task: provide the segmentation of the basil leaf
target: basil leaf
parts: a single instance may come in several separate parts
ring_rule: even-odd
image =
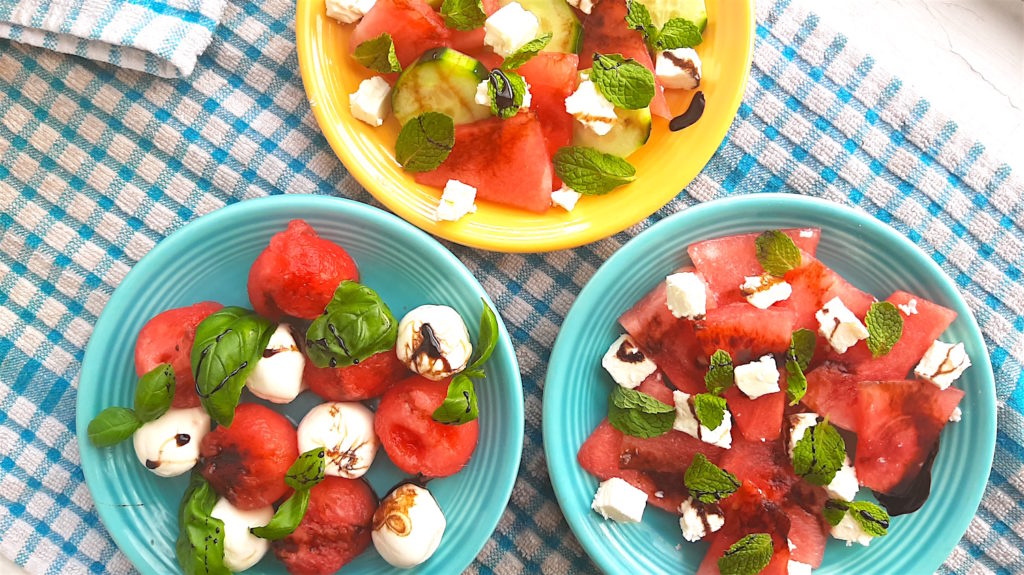
[[[653,24],[651,15],[647,7],[643,4],[634,0],[627,0],[627,12],[625,18],[628,27],[641,33],[645,42],[649,48],[654,48],[658,35],[657,27]]]
[[[724,350],[718,349],[710,358],[708,371],[705,376],[705,382],[708,392],[713,394],[720,395],[734,383],[734,368],[730,354]]]
[[[474,350],[473,357],[466,371],[474,371],[480,369],[488,360],[496,347],[499,337],[499,330],[496,316],[493,310],[487,305],[486,301],[481,298],[483,305],[483,310],[481,314],[477,344]]]
[[[454,122],[450,116],[436,112],[426,112],[407,121],[400,131],[396,144],[396,159],[408,172],[423,172],[435,169],[443,163],[453,149],[455,140]]]
[[[508,119],[514,117],[523,105],[525,94],[527,89],[525,80],[515,72],[496,69],[489,74],[487,87],[492,114],[502,119]]]
[[[324,313],[315,319],[307,330],[306,337],[308,358],[318,367],[345,367],[357,364],[373,355],[395,348],[398,323],[387,306],[375,291],[356,282],[346,280],[339,284]]]
[[[655,95],[655,79],[652,72],[632,59],[625,59],[619,54],[604,55],[599,53],[595,53],[593,66],[591,72],[591,78],[598,89],[611,103],[620,108],[632,110],[648,107]]]
[[[447,27],[456,30],[465,31],[477,29],[484,25],[487,15],[484,10],[481,0],[444,0],[441,6],[440,11]]]
[[[649,395],[615,385],[609,400],[609,423],[618,430],[628,435],[644,438],[649,438],[659,436],[671,430],[675,419],[675,410],[674,406],[666,404]]]
[[[896,306],[890,302],[876,302],[871,304],[870,308],[865,317],[865,325],[868,331],[867,345],[873,357],[878,358],[889,353],[902,336],[903,330],[903,319]]]
[[[655,45],[658,50],[670,50],[680,48],[688,48],[696,46],[702,43],[702,37],[700,29],[695,23],[683,18],[672,18],[665,24],[657,38]]]
[[[552,33],[546,33],[528,42],[504,59],[501,65],[501,69],[506,70],[515,70],[537,55],[541,51],[546,47],[553,37]]]
[[[717,562],[719,567],[720,575],[755,575],[761,572],[771,561],[773,553],[773,543],[770,535],[765,533],[758,533],[745,536],[730,547]]]
[[[310,499],[310,489],[299,489],[286,499],[278,508],[267,525],[251,528],[249,532],[258,537],[269,540],[279,540],[293,533],[297,528],[306,514]]]
[[[386,74],[390,73],[401,72],[402,68],[396,54],[394,43],[391,35],[386,32],[376,37],[360,43],[353,52],[353,58],[362,65],[374,71]]]
[[[756,256],[765,271],[773,276],[782,277],[787,272],[800,266],[802,262],[801,252],[794,242],[789,236],[778,230],[769,230],[759,235],[755,240]]]
[[[157,419],[167,412],[171,405],[175,394],[175,374],[170,364],[162,363],[142,376],[137,383],[134,402],[135,415],[144,423]]]
[[[288,486],[295,490],[307,490],[320,483],[325,478],[325,448],[317,447],[301,454],[286,472],[285,481]]]
[[[842,467],[847,455],[844,441],[836,429],[828,421],[824,421],[807,429],[802,437],[795,445],[792,454],[792,459],[795,472],[812,484],[826,486],[830,484],[838,471]]]
[[[211,417],[220,425],[229,426],[233,420],[235,410],[247,377],[255,368],[275,329],[274,324],[247,309],[239,307],[227,307],[214,312],[199,324],[191,354],[191,363],[196,382],[196,388],[202,404]]]
[[[209,515],[217,501],[218,497],[211,487],[198,472],[192,472],[190,483],[179,506],[179,532],[176,544],[176,556],[185,575],[232,575],[224,563],[224,522]]]
[[[568,146],[560,148],[553,157],[554,169],[559,178],[570,188],[584,195],[601,195],[609,192],[618,187],[632,182],[635,178],[636,170],[629,162],[620,157],[601,152],[593,148]]]
[[[472,380],[463,374],[458,374],[450,381],[445,401],[433,412],[432,417],[435,421],[445,424],[460,425],[478,419],[478,405],[477,398]]]
[[[96,447],[109,447],[131,437],[136,430],[143,424],[132,409],[121,407],[108,407],[101,412],[88,424],[87,433],[90,440]]]
[[[736,476],[722,469],[707,459],[705,455],[697,452],[684,475],[684,483],[693,498],[705,504],[711,504],[716,503],[736,492],[741,483]]]

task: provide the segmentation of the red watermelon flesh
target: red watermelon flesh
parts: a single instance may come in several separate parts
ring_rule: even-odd
[[[790,559],[796,561],[808,564],[815,568],[819,567],[823,560],[828,535],[830,531],[829,525],[822,515],[823,504],[811,512],[798,505],[787,501],[782,507],[784,511],[790,520],[790,528],[788,537],[795,547],[790,550]]]
[[[780,503],[789,492],[793,485],[801,480],[795,475],[788,453],[780,440],[763,442],[759,441],[750,441],[734,436],[732,446],[722,457],[719,463],[720,467],[734,474],[742,481],[749,482],[759,488],[767,499]]]
[[[725,499],[721,504],[725,515],[725,524],[721,530],[712,536],[707,554],[698,569],[697,575],[721,575],[717,563],[727,549],[744,536],[756,533],[766,533],[771,535],[774,553],[770,562],[758,575],[788,575],[788,566],[790,558],[788,540],[791,527],[789,518],[780,506],[774,502],[764,499],[758,488],[746,481],[735,494]]]
[[[582,468],[602,481],[614,477],[618,477],[643,490],[652,496],[657,489],[652,479],[643,472],[632,470],[624,470],[619,468],[619,456],[624,434],[615,428],[605,419],[592,433],[580,448],[577,458]]]
[[[720,305],[731,302],[747,302],[739,289],[746,276],[760,276],[764,271],[756,257],[755,244],[758,233],[748,233],[707,240],[691,244],[687,251],[695,267],[704,277],[711,291],[715,293]],[[803,252],[814,256],[820,237],[820,230],[815,228],[783,230]]]
[[[646,378],[636,389],[636,391],[649,395],[662,402],[670,405],[674,404],[672,389],[666,383],[660,372],[655,372]]]
[[[562,147],[571,145],[574,119],[566,110],[564,101],[575,89],[579,59],[578,55],[547,52],[540,52],[517,70],[530,86],[531,98],[530,108],[535,111],[542,126],[548,155],[552,157]],[[553,189],[561,186],[560,180],[553,176]]]
[[[749,441],[774,441],[780,437],[784,412],[787,402],[785,390],[786,375],[784,369],[780,375],[780,391],[751,399],[735,386],[730,387],[724,394],[729,409],[732,415],[734,423],[734,434],[737,430],[743,438]]]
[[[620,54],[626,59],[632,58],[645,67],[654,72],[654,64],[641,35],[638,31],[631,29],[624,24],[627,11],[626,0],[601,0],[592,10],[591,14],[584,16],[583,21],[584,32],[582,49],[580,53],[580,69],[593,68],[593,54]],[[664,95],[664,87],[656,80],[655,96],[650,105],[651,113],[664,118],[671,118],[671,113]]]
[[[912,300],[916,300],[916,313],[908,315],[901,311],[904,323],[902,336],[889,353],[879,358],[873,358],[864,340],[851,348],[844,354],[835,356],[836,360],[846,363],[862,380],[904,379],[917,364],[931,345],[948,327],[957,317],[956,312],[917,296],[899,290],[891,295],[886,301],[905,306]]]
[[[807,380],[807,391],[801,402],[820,416],[827,416],[832,424],[851,431],[857,431],[858,403],[859,392],[858,387],[859,377],[846,371],[844,367],[834,363],[827,362],[805,373]]]
[[[643,351],[665,374],[673,386],[692,395],[706,391],[703,379],[709,357],[698,344],[694,330],[694,322],[674,317],[667,307],[665,282],[663,281],[619,318],[619,322]],[[708,292],[707,309],[713,309],[716,305],[713,295]],[[694,271],[693,267],[683,267],[676,272]]]
[[[350,43],[350,51],[353,52],[358,45],[383,33],[389,33],[393,39],[396,55],[403,68],[407,67],[428,49],[450,45],[451,33],[444,25],[442,18],[424,0],[378,0],[373,7],[354,28]]]
[[[685,486],[684,479],[684,472],[648,472],[647,474],[654,483],[656,489],[653,494],[649,493],[648,503],[662,510],[678,515],[678,510],[683,501],[689,498],[689,493]]]
[[[838,297],[858,318],[862,319],[875,299],[872,295],[858,289],[844,279],[840,275],[809,255],[804,253],[804,265],[787,273],[784,279],[791,285],[793,292],[789,299],[778,304],[795,310],[797,315],[796,328],[804,328],[817,332],[819,325],[815,315],[831,298]],[[826,353],[827,342],[820,338],[817,356],[821,357]]]
[[[920,380],[865,382],[859,385],[858,420],[858,439],[855,466],[860,484],[883,493],[897,493],[902,484],[913,482],[938,441],[940,433],[964,395],[962,390],[952,387],[942,390],[928,382]]]
[[[450,180],[458,180],[477,189],[477,198],[541,213],[549,209],[552,186],[552,166],[546,150],[541,124],[533,112],[522,112],[510,119],[491,118],[468,124],[456,126],[454,147],[447,159],[436,170],[414,174],[416,182],[442,188]]]
[[[695,325],[696,338],[703,351],[703,357],[708,357],[719,349],[727,351],[736,365],[746,363],[769,353],[784,353],[789,347],[797,314],[790,308],[771,308],[762,310],[744,302],[724,305],[708,311],[704,320],[697,321]]]
[[[619,466],[624,469],[632,469],[655,472],[671,472],[684,473],[697,453],[703,454],[713,463],[720,460],[725,450],[709,444],[680,431],[672,430],[667,433],[653,438],[641,438],[625,435],[622,441]]]
[[[485,31],[482,26],[474,30],[462,31],[451,29],[449,31],[451,37],[450,46],[459,51],[465,53],[484,48],[484,41]],[[501,6],[499,0],[483,0],[482,4],[485,13],[489,16],[498,10]]]

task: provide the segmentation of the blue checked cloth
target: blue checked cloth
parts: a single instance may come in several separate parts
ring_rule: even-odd
[[[35,574],[129,573],[134,570],[106,534],[82,479],[74,425],[75,391],[83,351],[98,315],[127,271],[164,236],[201,215],[246,198],[283,193],[336,194],[371,201],[336,158],[316,127],[299,77],[294,38],[294,0],[232,1],[190,80],[166,80],[0,40],[0,503],[0,552]],[[704,171],[676,199],[645,222],[617,236],[574,250],[541,255],[493,254],[452,246],[497,302],[518,350],[526,393],[526,436],[522,469],[506,513],[469,573],[596,573],[561,516],[547,475],[540,430],[542,380],[553,340],[575,294],[610,254],[655,220],[699,202],[739,193],[782,191],[819,196],[861,208],[907,235],[956,280],[981,324],[996,372],[1000,430],[991,480],[978,515],[940,573],[1024,573],[1024,292],[1020,283],[1024,261],[1024,184],[981,146],[859,50],[791,0],[758,1],[756,52],[746,95],[730,133]]]
[[[185,77],[191,75],[199,56],[209,45],[223,12],[227,0],[0,0],[0,36],[21,43],[53,50],[165,77]]]

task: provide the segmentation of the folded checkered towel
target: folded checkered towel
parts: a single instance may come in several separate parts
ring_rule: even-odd
[[[209,46],[227,0],[0,0],[0,37],[24,43],[165,77],[185,77],[193,72],[198,56]]]

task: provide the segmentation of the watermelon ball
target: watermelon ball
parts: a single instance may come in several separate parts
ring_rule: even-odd
[[[328,476],[311,489],[308,510],[296,530],[288,536],[273,543],[273,549],[276,556],[285,566],[291,575],[327,575],[335,572],[370,547],[373,516],[377,506],[377,498],[370,487],[363,480]]]
[[[191,369],[191,353],[198,325],[208,316],[222,307],[219,303],[207,301],[184,307],[167,310],[151,318],[140,331],[135,345],[135,361],[136,373],[140,377],[163,363],[168,363],[174,368],[176,387],[172,406],[176,408],[200,407],[200,400],[196,392],[194,379]]]
[[[444,477],[457,473],[468,463],[478,442],[479,427],[478,420],[459,425],[446,425],[433,420],[432,415],[447,397],[448,380],[434,381],[418,376],[413,376],[391,388],[384,394],[378,407],[375,419],[375,431],[391,461],[404,472],[411,475],[421,474],[427,477]]]
[[[251,510],[269,505],[285,496],[289,490],[285,482],[285,475],[299,455],[296,431],[285,417],[262,405],[248,403],[237,406],[232,425],[218,427],[204,437],[200,447],[199,470],[204,477],[218,494],[240,510]]]
[[[343,368],[317,367],[310,362],[306,362],[303,376],[306,383],[312,391],[324,399],[331,401],[361,401],[381,396],[393,385],[409,375],[409,370],[392,349],[374,355],[357,364]]]
[[[277,321],[286,316],[313,320],[322,313],[340,283],[345,280],[359,281],[357,265],[343,248],[321,237],[303,220],[292,220],[285,231],[277,233],[272,237],[268,246],[257,258],[250,270],[248,281],[248,292],[250,301],[255,311],[262,316]]]

